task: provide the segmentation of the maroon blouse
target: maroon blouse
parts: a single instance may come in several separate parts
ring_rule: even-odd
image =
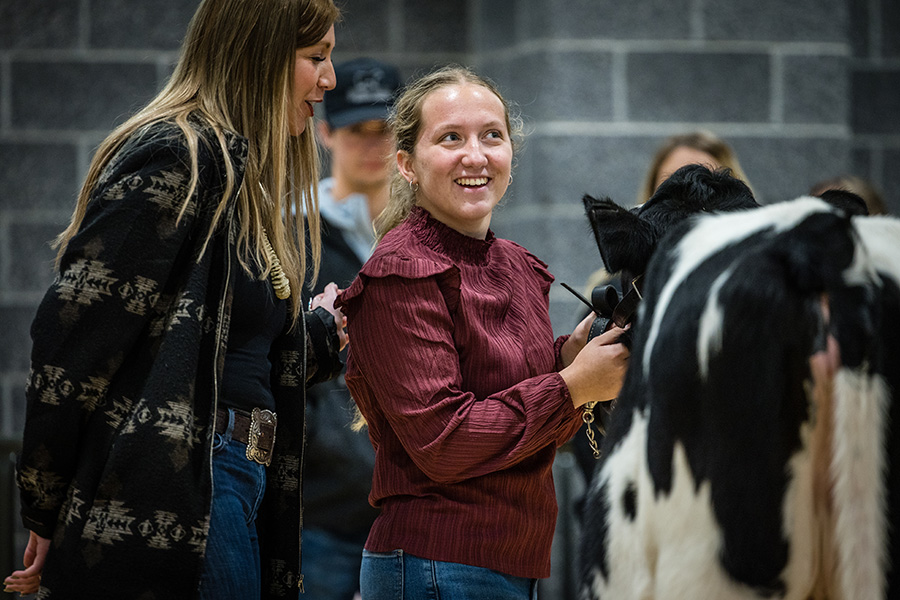
[[[548,292],[553,279],[545,264],[517,244],[492,236],[482,240],[459,234],[417,207],[408,219],[385,236],[357,278],[336,303],[347,314],[350,342],[346,383],[367,421],[376,459],[370,503],[382,509],[365,544],[369,551],[386,552],[398,549],[422,558],[486,567],[515,576],[541,579],[550,575],[550,553],[557,512],[551,468],[557,447],[571,438],[582,422],[560,374],[559,350],[565,337],[554,341],[548,311]]]

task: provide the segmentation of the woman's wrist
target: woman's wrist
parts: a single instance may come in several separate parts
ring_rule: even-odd
[[[585,377],[578,365],[571,364],[558,372],[559,373],[568,389],[569,395],[575,408],[577,408],[591,401],[590,387],[584,385],[585,381]]]
[[[580,349],[575,341],[573,341],[573,336],[568,336],[566,340],[562,344],[560,348],[560,361],[563,368],[567,368],[572,364]]]

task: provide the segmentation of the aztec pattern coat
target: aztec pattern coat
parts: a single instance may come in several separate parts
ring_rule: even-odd
[[[185,137],[173,123],[155,123],[134,134],[103,172],[80,229],[67,246],[57,278],[40,305],[32,326],[32,365],[26,390],[27,406],[24,442],[17,473],[25,527],[53,541],[42,576],[41,598],[190,598],[196,595],[207,535],[211,489],[211,442],[228,333],[234,276],[241,267],[235,258],[232,197],[226,217],[201,257],[201,249],[225,185],[226,160],[231,162],[237,175],[236,195],[242,180],[248,148],[245,138],[226,132],[228,154],[224,155],[210,130],[192,122],[199,132],[199,181],[181,220],[176,220],[189,187],[190,163]],[[264,598],[296,597],[300,572],[301,482],[306,385],[331,378],[341,371],[335,330],[311,343],[306,325],[324,326],[315,313],[307,313],[293,329],[283,333],[272,348],[272,386],[279,418],[276,445],[259,522]]]

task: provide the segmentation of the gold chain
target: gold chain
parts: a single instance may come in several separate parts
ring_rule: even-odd
[[[594,421],[593,409],[597,402],[588,402],[583,407],[582,419],[586,425],[586,434],[595,459],[599,459],[601,455],[595,435],[592,428],[592,424]]]
[[[264,228],[263,231],[263,242],[271,264],[270,273],[270,277],[275,293],[276,297],[283,300],[289,298],[291,295],[290,281],[284,273],[279,259],[272,246]]]

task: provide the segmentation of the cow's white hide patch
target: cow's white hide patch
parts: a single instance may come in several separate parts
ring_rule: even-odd
[[[636,411],[628,434],[617,447],[594,482],[595,493],[606,484],[608,506],[607,558],[612,567],[608,581],[596,566],[592,574],[591,593],[596,598],[623,600],[682,600],[687,599],[748,600],[761,598],[752,589],[735,583],[722,568],[719,558],[723,536],[713,514],[708,480],[697,487],[682,443],[675,443],[672,470],[672,488],[670,493],[655,495],[646,460],[648,417]],[[623,505],[630,485],[636,491],[636,519],[629,519]]]
[[[834,382],[835,412],[832,471],[836,520],[835,538],[840,541],[838,558],[843,579],[840,583],[844,598],[858,600],[880,600],[886,596],[884,576],[887,568],[886,543],[887,528],[886,515],[886,491],[884,487],[884,474],[887,466],[884,454],[886,426],[890,393],[882,378],[848,369],[839,369]]]
[[[650,597],[655,546],[648,543],[645,522],[648,507],[644,506],[646,490],[653,490],[646,467],[647,417],[636,410],[630,431],[612,453],[599,474],[594,480],[595,494],[606,484],[606,499],[610,504],[607,515],[608,523],[607,557],[612,566],[611,581],[605,581],[597,568],[593,575],[593,597],[607,598]],[[636,520],[631,520],[626,516],[622,501],[629,485],[634,486],[636,494]]]
[[[890,275],[895,281],[900,282],[900,222],[896,217],[881,216],[853,217],[854,228],[859,232],[860,238],[859,242],[867,251],[869,261],[874,268]],[[848,283],[857,283],[850,279],[851,275],[844,273]],[[856,269],[862,272],[861,266]],[[859,260],[863,259],[860,255]]]
[[[722,305],[719,301],[719,294],[723,285],[731,277],[733,270],[729,268],[717,277],[712,286],[700,319],[697,343],[698,362],[701,378],[706,381],[709,373],[709,358],[719,351],[722,345],[722,331],[724,320],[724,311]]]

